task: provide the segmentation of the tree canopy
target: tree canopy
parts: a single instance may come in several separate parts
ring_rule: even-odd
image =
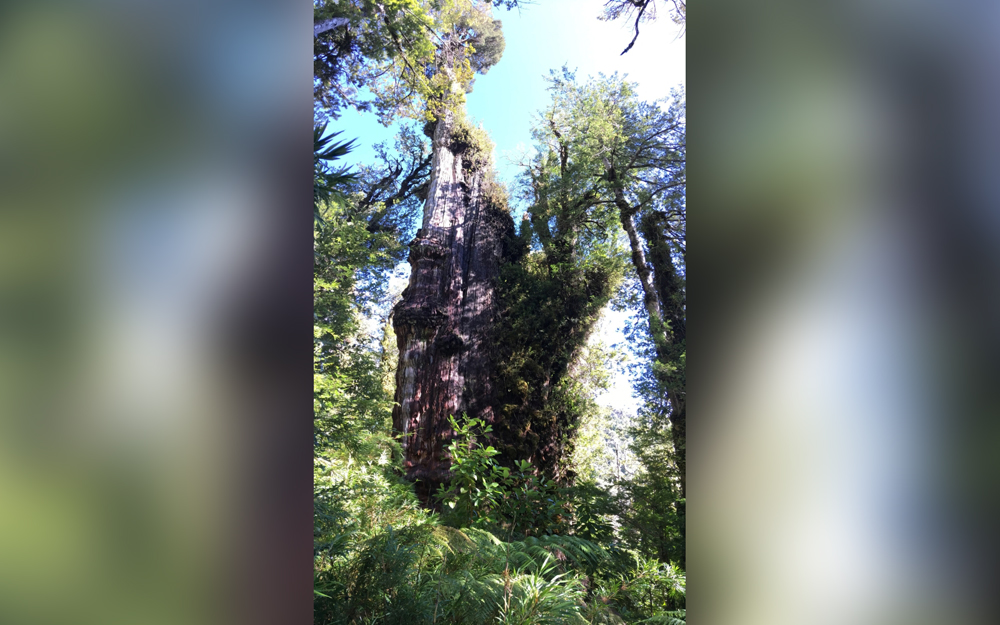
[[[458,84],[460,94],[470,89],[475,74],[487,72],[501,57],[504,43],[500,21],[492,18],[490,2],[471,0],[323,0],[315,5],[314,22],[319,26],[314,41],[314,100],[318,115],[336,118],[347,107],[376,113],[384,124],[400,115],[414,117],[423,116],[428,102],[460,99],[453,85]]]

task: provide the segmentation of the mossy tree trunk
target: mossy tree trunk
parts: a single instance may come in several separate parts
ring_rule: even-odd
[[[505,238],[513,232],[513,223],[492,180],[488,143],[483,132],[470,128],[458,112],[446,109],[434,125],[432,170],[422,225],[410,247],[411,279],[392,315],[399,351],[393,419],[394,428],[403,435],[403,459],[407,477],[417,481],[417,491],[426,503],[437,486],[448,479],[450,462],[445,449],[453,434],[447,418],[465,413],[493,423],[493,360],[491,356],[494,323],[497,313],[496,289]]]

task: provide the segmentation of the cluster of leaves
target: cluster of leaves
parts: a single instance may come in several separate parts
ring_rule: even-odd
[[[433,20],[428,11],[428,3],[421,0],[321,0],[314,4],[314,20],[317,24],[336,19],[340,25],[314,37],[314,103],[320,116],[337,117],[346,107],[375,112],[386,122],[413,98],[419,95],[419,84],[414,79],[434,57],[434,45],[431,39]]]
[[[476,73],[484,74],[501,59],[505,46],[501,20],[493,19],[490,2],[478,0],[437,0],[430,9],[434,17],[436,52],[434,63],[426,68],[420,87],[426,106],[421,112],[429,120],[438,119],[447,108],[454,112],[459,112],[465,100],[465,94],[471,91]]]
[[[397,140],[395,155],[382,145],[375,147],[382,165],[363,168],[324,193],[316,192],[314,209],[319,216],[314,229],[314,403],[317,444],[355,449],[374,436],[387,437],[386,424],[391,415],[392,399],[384,384],[395,366],[392,351],[383,349],[370,331],[363,331],[362,322],[386,308],[386,274],[405,258],[405,241],[413,227],[414,215],[419,206],[419,196],[429,177],[430,154],[425,141],[411,128],[404,128]],[[330,185],[329,169],[323,164],[332,150],[317,130],[315,186]]]
[[[631,432],[634,422],[633,415],[620,408],[611,408],[596,406],[585,414],[576,431],[572,461],[578,480],[592,481],[604,487],[610,487],[621,481],[630,479],[637,471],[639,464],[632,450],[633,437]]]
[[[678,566],[664,563],[654,558],[647,558],[633,551],[622,553],[622,559],[629,558],[628,565],[620,561],[617,567],[608,567],[595,577],[592,592],[593,604],[614,605],[616,613],[625,618],[623,622],[640,623],[665,623],[683,625],[685,616],[686,575]]]
[[[449,140],[450,148],[453,153],[462,155],[463,166],[469,169],[477,171],[491,171],[493,143],[488,134],[484,129],[475,126],[463,115],[457,117],[453,123]]]
[[[573,477],[568,465],[574,430],[595,407],[570,374],[571,367],[582,360],[585,345],[602,309],[613,296],[633,302],[645,320],[645,335],[635,344],[652,347],[640,356],[652,375],[643,391],[658,416],[648,431],[673,432],[668,452],[679,469],[670,471],[670,480],[683,479],[683,416],[685,341],[684,241],[685,233],[683,96],[666,103],[640,101],[634,85],[615,75],[580,84],[566,68],[550,77],[552,104],[541,113],[533,132],[537,152],[524,166],[520,190],[529,204],[518,238],[502,269],[499,290],[502,312],[497,334],[499,372],[496,443],[504,465],[529,456],[546,475],[563,480]],[[637,278],[624,280],[630,255]],[[618,291],[622,285],[633,292],[623,295]],[[665,449],[661,435],[656,449]]]
[[[451,416],[450,421],[456,436],[449,445],[452,478],[447,486],[442,485],[437,495],[445,513],[444,522],[457,527],[475,527],[488,530],[510,537],[524,537],[534,535],[559,533],[568,527],[565,516],[567,504],[554,481],[534,474],[531,463],[523,459],[515,462],[513,469],[497,464],[496,457],[501,453],[491,446],[484,446],[476,441],[492,432],[492,427],[479,419],[464,417],[460,422]]]
[[[685,498],[680,486],[680,470],[670,422],[671,406],[661,378],[656,373],[657,358],[646,323],[639,322],[630,329],[631,345],[637,358],[633,368],[633,385],[642,401],[637,414],[624,428],[630,441],[628,450],[638,468],[626,479],[614,482],[620,503],[620,532],[627,545],[663,560],[685,565]]]
[[[507,263],[502,267],[499,288],[502,315],[498,327],[498,441],[505,459],[532,458],[546,475],[559,478],[570,477],[565,461],[571,453],[572,432],[582,416],[593,406],[574,384],[569,370],[578,360],[599,317],[623,278],[627,260],[623,248],[612,232],[613,225],[584,210],[588,200],[577,195],[572,167],[562,167],[556,154],[555,172],[544,173],[552,185],[538,186],[529,214],[521,223],[519,238]]]
[[[576,494],[570,499],[578,501],[585,492],[592,497],[590,505],[600,512],[598,523],[613,519],[614,533],[593,534],[596,540],[614,540],[649,557],[683,566],[685,562],[684,530],[685,526],[684,502],[678,487],[678,473],[668,429],[655,425],[648,415],[653,411],[645,404],[636,416],[619,410],[599,409],[587,413],[578,432],[572,462],[577,475]],[[598,443],[591,442],[592,438],[600,438]]]
[[[398,115],[432,119],[441,112],[441,104],[457,110],[477,73],[485,73],[500,60],[505,45],[500,21],[492,18],[491,3],[473,0],[319,0],[314,4],[314,23],[337,24],[314,37],[314,102],[318,116],[337,118],[346,107],[375,112],[385,125]]]
[[[340,132],[327,134],[327,124],[316,124],[314,128],[314,219],[321,222],[320,208],[330,203],[335,198],[342,198],[341,189],[356,180],[356,175],[349,172],[349,167],[333,168],[330,163],[343,157],[355,147],[355,141],[339,142],[333,142]]]
[[[314,622],[321,624],[404,623],[409,625],[431,623],[468,624],[494,623],[527,625],[542,623],[565,624],[667,622],[668,618],[683,619],[685,580],[680,569],[613,546],[606,547],[579,535],[546,534],[502,540],[497,533],[474,527],[455,528],[444,525],[436,515],[420,508],[411,486],[397,480],[388,454],[360,461],[353,454],[323,453],[317,456],[314,487],[316,492]]]

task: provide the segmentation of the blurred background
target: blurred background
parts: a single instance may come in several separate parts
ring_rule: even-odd
[[[0,4],[0,623],[304,623],[311,619],[311,198],[311,5],[303,2],[103,2],[17,2]]]
[[[688,21],[689,169],[690,244],[689,279],[689,612],[697,623],[996,623],[1000,513],[1000,164],[998,78],[1000,71],[1000,6],[995,3],[873,0],[831,3],[711,1],[693,3]]]
[[[311,616],[311,218],[307,206],[311,118],[311,7],[301,2],[105,2],[8,2],[0,6],[0,622],[102,624],[306,622]],[[697,623],[991,623],[998,615],[995,563],[1000,555],[1000,339],[1000,90],[1000,5],[986,1],[856,0],[834,3],[705,1],[693,5],[688,24],[690,263],[689,610]]]

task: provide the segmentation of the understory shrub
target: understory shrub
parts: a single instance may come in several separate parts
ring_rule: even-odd
[[[410,485],[398,479],[389,454],[363,462],[348,454],[329,451],[316,455],[314,479],[315,522],[314,537],[315,598],[314,621],[317,625],[432,624],[568,625],[683,622],[685,576],[678,568],[618,547],[590,521],[575,523],[575,515],[595,504],[558,498],[572,495],[573,489],[556,489],[530,474],[530,464],[507,472],[492,461],[496,453],[475,443],[475,435],[488,429],[481,421],[465,419],[454,424],[461,437],[456,440],[456,481],[441,493],[454,520],[465,514],[461,528],[442,523],[449,518],[421,508]],[[553,519],[550,525],[535,534],[515,519]],[[550,498],[557,502],[558,514],[549,514]],[[588,486],[575,492],[595,497],[593,489]],[[575,535],[553,532],[555,528],[578,531]]]

